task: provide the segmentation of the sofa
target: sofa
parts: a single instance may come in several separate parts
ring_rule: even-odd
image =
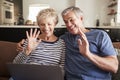
[[[1,41],[0,42],[0,80],[8,80],[10,76],[10,75],[7,69],[6,63],[11,62],[12,62],[14,58],[18,53],[16,50],[16,43],[15,42]],[[120,64],[119,65],[119,69],[117,73],[116,74],[112,74],[112,80],[120,80]],[[120,56],[118,56],[119,62],[120,62]],[[116,47],[116,43],[114,46]]]
[[[10,75],[7,69],[6,63],[12,62],[14,58],[18,53],[16,50],[16,43],[15,42],[1,41],[0,42],[0,80],[8,80],[10,76]]]
[[[113,42],[113,45],[116,50],[118,53],[119,66],[118,70],[116,74],[112,74],[112,80],[120,80],[120,42]]]

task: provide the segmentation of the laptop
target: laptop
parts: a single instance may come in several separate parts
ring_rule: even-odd
[[[44,65],[30,64],[21,64],[7,63],[7,66],[11,76],[14,80],[64,80],[63,68],[59,66],[48,65]]]

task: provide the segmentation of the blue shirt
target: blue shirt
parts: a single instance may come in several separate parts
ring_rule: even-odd
[[[62,39],[64,39],[66,46],[66,56],[65,71],[67,80],[73,80],[71,79],[76,80],[111,80],[111,77],[110,72],[105,71],[99,68],[89,60],[80,54],[77,41],[80,36],[78,35],[74,35],[68,32],[61,36]],[[92,53],[98,55],[102,57],[112,55],[116,55],[116,54],[115,50],[113,46],[110,38],[106,32],[102,30],[92,29],[91,28],[90,32],[85,33],[86,36],[88,40],[89,44],[89,48],[91,52]]]

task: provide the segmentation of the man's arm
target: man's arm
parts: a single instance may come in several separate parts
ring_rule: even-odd
[[[21,41],[17,43],[16,47],[17,49],[15,50],[19,51],[23,51],[23,45],[25,41],[25,39],[22,39]]]
[[[117,57],[118,56],[113,56],[101,57],[91,53],[90,52],[88,56],[85,56],[90,60],[96,65],[100,68],[104,70],[109,71],[111,72],[116,73],[118,69],[118,65],[119,63]]]
[[[78,39],[78,41],[80,52],[83,56],[87,58],[91,61],[97,66],[102,69],[108,71],[115,73],[117,72],[118,68],[118,63],[119,65],[118,60],[116,55],[112,56],[110,56],[102,57],[94,54],[90,52],[89,48],[89,44],[85,34],[80,30],[79,29],[79,34],[81,37],[81,39]]]

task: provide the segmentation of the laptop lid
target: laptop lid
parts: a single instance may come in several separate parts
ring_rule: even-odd
[[[21,64],[7,63],[8,71],[9,69],[10,74],[14,80],[64,80],[63,70],[62,67],[58,66],[48,65],[44,65],[30,64]]]

